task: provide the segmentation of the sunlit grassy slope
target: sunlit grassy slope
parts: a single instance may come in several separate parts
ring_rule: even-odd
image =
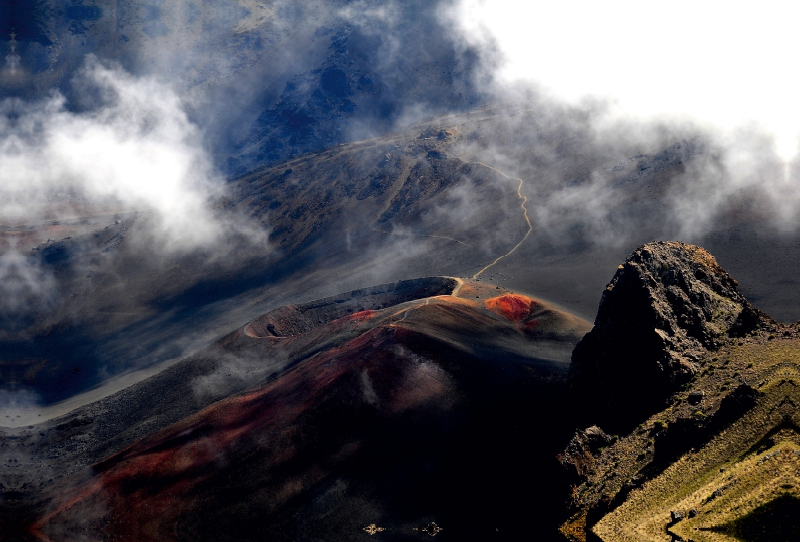
[[[745,338],[733,339],[719,350],[709,352],[694,380],[674,396],[670,406],[600,452],[593,471],[582,485],[574,488],[575,515],[561,530],[571,539],[585,539],[588,530],[606,541],[662,540],[725,541],[741,539],[744,518],[751,517],[750,528],[760,520],[751,513],[779,500],[796,496],[800,482],[800,412],[796,409],[800,399],[800,344],[796,327],[776,325],[765,320],[757,330]]]

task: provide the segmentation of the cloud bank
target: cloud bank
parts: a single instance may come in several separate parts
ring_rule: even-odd
[[[464,40],[476,46],[498,48],[503,61],[493,73],[495,82],[500,86],[522,81],[537,83],[546,94],[575,103],[589,96],[611,101],[621,114],[644,119],[661,118],[698,121],[726,131],[754,122],[774,136],[776,153],[786,162],[797,155],[800,130],[800,79],[794,69],[796,23],[800,6],[786,1],[766,1],[756,5],[715,1],[701,3],[679,0],[668,5],[621,0],[606,2],[574,1],[521,3],[510,0],[459,0],[447,14]]]
[[[759,216],[759,221],[785,233],[800,229],[800,166],[798,140],[800,133],[800,79],[791,68],[794,60],[793,25],[800,8],[787,2],[765,2],[757,7],[719,2],[694,3],[682,0],[666,5],[618,0],[602,3],[584,1],[519,3],[508,0],[458,0],[441,13],[465,45],[483,52],[483,81],[490,81],[491,92],[498,100],[530,100],[538,115],[547,117],[549,111],[572,111],[564,119],[565,132],[570,132],[572,118],[589,119],[577,132],[565,133],[564,141],[584,138],[584,155],[604,148],[610,160],[637,141],[643,152],[654,153],[685,138],[699,142],[702,149],[686,159],[684,173],[672,179],[661,196],[664,226],[658,234],[695,240],[719,225],[718,218],[745,204]],[[543,224],[581,214],[585,234],[593,238],[620,239],[609,217],[617,212],[620,224],[631,218],[615,209],[626,196],[609,172],[595,170],[577,185],[554,187],[537,212]],[[509,168],[525,171],[527,157],[509,159]]]
[[[150,78],[131,76],[119,68],[107,65],[90,56],[74,82],[84,103],[68,104],[61,94],[55,93],[47,100],[30,103],[10,98],[0,102],[0,211],[0,222],[14,225],[61,217],[90,214],[105,210],[121,211],[144,210],[153,212],[153,228],[168,249],[214,241],[219,229],[207,206],[208,195],[214,186],[214,174],[203,148],[200,131],[187,119],[180,97],[169,87]]]

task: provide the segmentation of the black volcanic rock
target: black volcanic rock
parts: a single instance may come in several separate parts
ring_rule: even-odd
[[[558,459],[561,464],[570,471],[573,481],[585,476],[591,469],[594,462],[594,456],[604,447],[612,443],[614,439],[597,426],[592,426],[582,430],[577,430],[562,454],[559,454]]]
[[[723,336],[748,332],[758,324],[758,314],[738,290],[737,282],[720,267],[712,256],[702,248],[677,242],[657,242],[641,246],[622,264],[603,294],[593,329],[580,342],[573,353],[569,374],[571,392],[585,404],[593,404],[591,422],[603,423],[607,427],[623,428],[639,421],[660,408],[668,395],[690,379],[696,371],[696,362],[706,350],[716,348]]]

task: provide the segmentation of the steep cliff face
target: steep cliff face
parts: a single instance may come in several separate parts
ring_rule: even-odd
[[[739,291],[737,282],[721,268],[709,253],[700,247],[677,242],[656,242],[641,246],[620,266],[603,294],[593,329],[580,341],[573,353],[569,374],[569,389],[583,405],[593,405],[587,411],[587,422],[598,423],[607,431],[625,429],[663,407],[665,399],[695,374],[698,360],[708,351],[719,347],[724,337],[747,333],[759,324],[759,315]]]

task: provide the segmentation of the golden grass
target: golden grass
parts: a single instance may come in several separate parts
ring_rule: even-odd
[[[632,490],[623,503],[590,528],[606,542],[673,540],[668,530],[686,540],[701,541],[731,541],[729,535],[711,530],[730,522],[778,496],[797,491],[800,486],[800,436],[795,429],[800,423],[800,343],[793,328],[786,328],[779,336],[767,329],[744,339],[736,339],[699,362],[701,370],[687,389],[675,395],[670,406],[603,451],[586,483],[575,489],[576,501],[587,507],[618,494],[626,484],[642,479],[641,487]],[[709,434],[701,447],[684,454],[654,478],[644,481],[645,470],[658,452],[652,435],[683,419],[713,418],[723,398],[742,381],[761,391],[754,407],[718,434]],[[561,527],[574,540],[580,540],[574,533],[582,528],[580,513]],[[687,401],[689,392],[704,391],[702,403],[694,406]],[[671,511],[679,511],[686,518],[670,526]],[[697,514],[691,518],[686,517],[691,509]]]

